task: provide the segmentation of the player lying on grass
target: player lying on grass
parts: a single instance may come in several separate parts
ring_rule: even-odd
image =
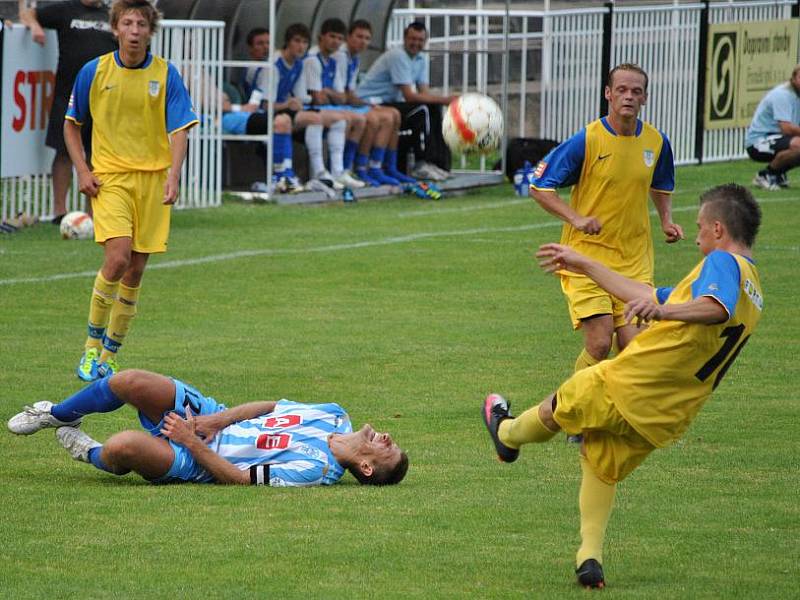
[[[612,508],[617,483],[631,473],[654,449],[670,445],[683,434],[746,343],[761,317],[763,299],[759,277],[751,251],[761,220],[760,208],[748,190],[733,184],[715,187],[701,196],[696,243],[705,258],[674,288],[654,288],[623,276],[561,244],[545,244],[537,253],[542,269],[552,273],[565,269],[588,276],[604,289],[625,302],[625,319],[639,324],[653,322],[614,359],[580,370],[541,403],[512,418],[508,402],[495,393],[485,399],[482,414],[501,462],[515,462],[522,444],[547,442],[563,429],[569,435],[583,434],[580,462],[583,474],[579,500],[582,542],[576,557],[578,582],[585,587],[604,587],[602,552],[605,530]]]
[[[152,483],[186,482],[288,486],[330,485],[336,483],[348,469],[361,484],[384,485],[401,482],[408,468],[408,458],[387,433],[378,433],[368,424],[354,432],[347,414],[338,404],[302,404],[287,400],[248,403],[229,409],[180,381],[142,370],[127,370],[95,382],[58,404],[40,401],[11,418],[7,425],[14,434],[28,435],[47,427],[55,427],[58,440],[74,458],[116,475],[124,475],[133,471]],[[146,431],[122,431],[100,444],[78,428],[85,415],[113,411],[127,403],[138,411],[140,422]]]

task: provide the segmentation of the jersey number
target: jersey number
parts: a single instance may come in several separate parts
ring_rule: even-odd
[[[749,335],[743,339],[741,343],[737,345],[745,330],[745,326],[742,324],[725,328],[719,337],[726,339],[717,353],[708,360],[695,374],[698,379],[704,382],[724,361],[724,364],[717,374],[711,390],[718,386],[723,377],[742,349],[749,339]]]
[[[287,448],[291,440],[291,434],[283,433],[279,434],[261,434],[257,439],[256,444],[257,448],[264,450],[282,450]]]
[[[285,428],[299,425],[302,421],[301,415],[293,414],[287,414],[289,415],[271,416],[265,419],[264,425],[269,428]]]

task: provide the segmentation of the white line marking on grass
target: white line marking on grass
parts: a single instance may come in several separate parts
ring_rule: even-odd
[[[504,207],[528,203],[534,203],[533,199],[529,198],[516,198],[512,200],[504,200],[496,202],[472,205],[468,206],[430,209],[422,209],[398,213],[398,217],[406,217],[423,216],[454,213],[461,213],[489,209],[506,208]]]
[[[147,267],[148,271],[163,269],[168,269],[261,256],[280,256],[331,252],[415,242],[416,241],[441,237],[480,235],[490,233],[512,233],[561,226],[561,221],[551,221],[549,222],[517,226],[488,228],[477,228],[464,230],[417,233],[375,240],[295,249],[254,249],[187,259],[168,261],[152,264]],[[41,283],[69,279],[95,276],[98,271],[94,270],[36,277],[4,279],[0,281],[0,285],[10,285],[28,283]]]
[[[281,256],[333,252],[406,243],[443,237],[483,235],[493,233],[515,233],[562,226],[563,222],[554,220],[541,223],[505,227],[475,228],[463,230],[416,233],[400,236],[395,236],[376,240],[294,249],[254,249],[187,259],[167,261],[147,266],[148,271],[164,269],[170,269],[261,256]],[[0,286],[33,283],[43,283],[62,280],[95,276],[98,270],[92,270],[35,277],[0,279]],[[792,198],[768,198],[759,200],[760,204],[796,201]],[[695,206],[673,208],[673,212],[687,212],[696,210]]]

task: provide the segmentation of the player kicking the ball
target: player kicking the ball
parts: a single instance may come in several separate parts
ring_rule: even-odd
[[[633,338],[625,350],[611,360],[580,370],[540,403],[514,418],[507,401],[495,393],[486,398],[481,412],[501,462],[515,462],[523,444],[547,442],[562,430],[571,435],[583,434],[580,462],[583,475],[580,490],[581,544],[576,557],[578,583],[587,587],[605,587],[602,550],[607,522],[612,511],[616,485],[637,468],[653,449],[665,447],[680,438],[730,367],[756,327],[762,314],[763,299],[759,277],[751,250],[761,221],[761,210],[749,191],[735,184],[714,187],[701,196],[696,243],[705,257],[675,288],[655,288],[623,276],[564,245],[544,244],[537,254],[542,268],[551,274],[564,269],[588,276],[606,291],[624,301],[626,322],[653,324]]]

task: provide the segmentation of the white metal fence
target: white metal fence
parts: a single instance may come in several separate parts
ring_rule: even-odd
[[[387,45],[402,45],[402,28],[414,19],[422,20],[428,28],[432,86],[445,91],[475,89],[500,99],[505,90],[501,84],[500,57],[507,47],[511,65],[506,89],[509,108],[506,114],[508,136],[534,136],[563,140],[598,116],[605,75],[602,71],[603,21],[609,8],[540,11],[510,10],[508,41],[502,31],[503,10],[408,9],[394,11],[387,34]],[[703,3],[680,4],[666,3],[662,5],[628,6],[614,5],[611,33],[611,63],[636,62],[650,74],[649,98],[642,117],[669,134],[677,164],[696,163],[697,103],[702,90],[698,89],[700,36]],[[794,0],[756,0],[709,4],[710,23],[739,22],[789,18]],[[746,157],[743,143],[745,128],[704,131],[702,160],[706,162]]]
[[[222,109],[220,92],[223,80],[224,34],[225,23],[221,21],[193,21],[165,20],[152,43],[152,53],[165,57],[174,64],[182,76],[192,99],[200,121],[199,125],[191,129],[188,136],[189,148],[182,172],[180,200],[176,203],[176,208],[189,208],[217,206],[221,204],[222,178],[222,142],[221,119]]]
[[[695,144],[698,67],[700,40],[699,36],[701,11],[704,5],[699,3],[676,6],[660,6],[629,8],[617,8],[614,12],[612,44],[612,65],[627,62],[631,62],[642,65],[648,73],[650,80],[648,101],[642,113],[642,117],[667,133],[672,144],[676,162],[681,163],[695,162]]]
[[[222,179],[221,174],[222,146],[220,124],[221,104],[213,90],[221,90],[224,43],[224,22],[208,21],[176,21],[164,20],[152,42],[153,52],[170,60],[181,73],[201,118],[201,124],[190,130],[188,154],[182,171],[180,197],[175,207],[181,208],[218,206],[221,202]],[[53,214],[53,200],[50,174],[0,179],[1,210],[2,221],[21,213],[41,217]],[[67,198],[67,211],[85,209],[85,199],[78,191],[74,177],[73,186]]]

